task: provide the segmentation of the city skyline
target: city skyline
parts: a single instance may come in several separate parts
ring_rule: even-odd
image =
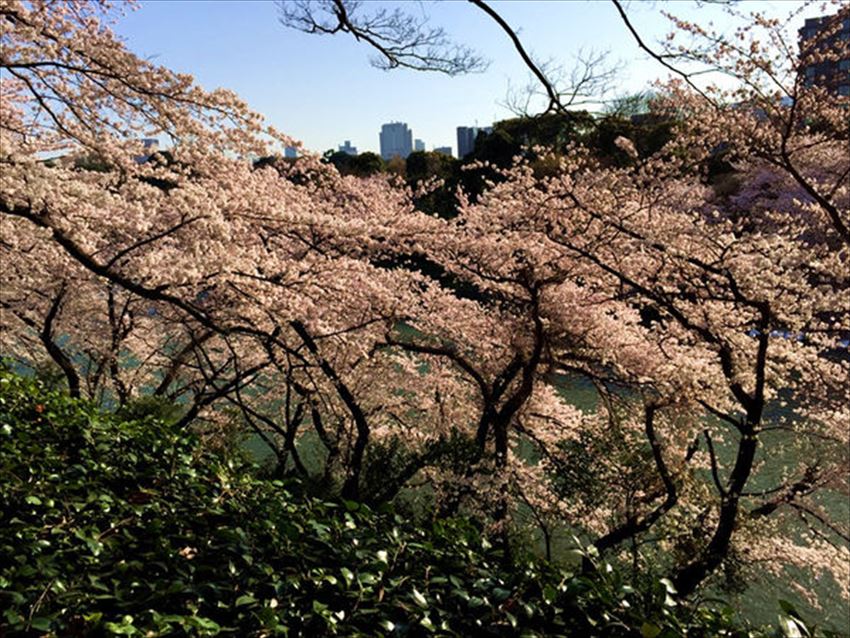
[[[361,151],[380,151],[375,132],[382,124],[402,117],[431,148],[455,145],[457,125],[483,126],[514,116],[504,104],[509,89],[526,85],[529,73],[504,33],[489,18],[468,3],[428,3],[415,9],[430,14],[432,24],[443,26],[455,40],[473,48],[492,63],[485,73],[455,77],[400,69],[385,73],[368,65],[374,50],[346,36],[316,37],[280,26],[273,2],[142,2],[138,11],[131,11],[113,27],[132,51],[152,61],[195,76],[204,88],[224,87],[233,91],[272,125],[302,142],[305,149],[320,153],[336,148],[346,139]],[[581,49],[610,49],[612,60],[628,63],[629,72],[618,77],[616,96],[646,90],[654,80],[668,76],[664,68],[641,52],[610,2],[499,2],[492,4],[532,48],[536,60],[553,59],[569,68]],[[628,8],[630,19],[649,44],[665,36],[669,24],[651,3],[632,3]],[[685,19],[722,27],[726,22],[721,7],[678,2],[674,11]],[[802,3],[765,0],[745,0],[736,5],[741,11],[760,10],[773,17],[787,14]],[[803,26],[805,18],[819,15],[819,7],[811,7],[798,15],[792,29]],[[409,9],[410,3],[380,3]]]

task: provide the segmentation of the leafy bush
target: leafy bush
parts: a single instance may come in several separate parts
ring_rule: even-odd
[[[644,637],[746,635],[731,628],[730,613],[690,608],[676,601],[667,584],[659,583],[650,591],[634,592],[615,571],[604,567],[591,576],[571,575],[530,559],[509,567],[467,520],[438,521],[427,528],[352,502],[333,503],[306,496],[297,484],[263,479],[253,466],[225,453],[204,451],[194,435],[138,410],[120,415],[104,412],[36,382],[0,370],[0,610],[0,635],[87,635],[388,636],[639,636]]]

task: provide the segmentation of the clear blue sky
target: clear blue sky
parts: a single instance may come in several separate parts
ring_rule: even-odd
[[[435,146],[450,146],[456,151],[455,128],[460,125],[485,125],[512,115],[503,105],[509,84],[516,86],[526,83],[528,73],[503,32],[483,12],[463,1],[395,2],[412,11],[425,12],[457,40],[474,48],[492,63],[485,73],[455,77],[406,70],[380,71],[369,66],[370,49],[346,35],[313,36],[282,27],[278,21],[274,2],[149,0],[123,18],[114,28],[134,52],[177,71],[191,73],[206,88],[225,87],[235,91],[275,127],[303,141],[306,147],[320,152],[349,140],[361,151],[377,150],[380,124],[398,120],[407,122],[429,150]],[[520,34],[527,48],[539,59],[552,59],[568,64],[581,49],[610,50],[612,58],[624,63],[617,92],[624,95],[646,88],[651,81],[665,75],[661,67],[641,53],[609,2],[602,0],[544,1],[494,1],[493,5]],[[725,24],[721,10],[684,1],[668,2],[634,0],[628,4],[629,15],[648,42],[664,36],[668,24],[660,11],[665,9],[699,23]],[[800,5],[794,0],[748,0],[738,6],[783,15]]]

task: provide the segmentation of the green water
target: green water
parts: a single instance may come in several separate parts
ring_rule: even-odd
[[[827,624],[840,631],[850,633],[850,608],[838,595],[838,586],[828,577],[816,579],[803,571],[788,568],[788,578],[780,582],[770,579],[761,579],[741,593],[722,591],[711,592],[728,601],[751,622],[775,624],[780,610],[777,600],[788,599],[808,619]],[[582,410],[589,411],[596,408],[599,396],[594,386],[587,380],[572,376],[558,375],[551,380],[565,400]],[[777,462],[777,455],[788,457],[787,464],[793,463],[801,450],[783,444],[781,440],[767,440],[758,453],[761,460],[770,450],[772,471],[761,471],[752,478],[751,489],[761,489],[775,484],[786,463]],[[570,552],[575,548],[574,530],[565,526],[552,529],[550,539],[553,561],[567,563],[572,560]],[[307,467],[320,467],[324,456],[323,449],[315,436],[307,434],[299,442],[299,453]],[[837,519],[850,521],[850,503],[835,495],[826,495],[824,504]],[[818,610],[811,608],[788,584],[793,580],[810,584],[822,608]],[[247,451],[259,462],[270,459],[271,451],[257,435],[248,437],[245,443]],[[731,444],[724,446],[719,444],[717,450],[722,462],[731,458],[735,448]],[[540,554],[544,554],[543,535],[538,530],[531,539]]]

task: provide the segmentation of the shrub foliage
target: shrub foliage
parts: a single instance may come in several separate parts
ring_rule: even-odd
[[[424,524],[406,520],[388,510],[376,511],[351,501],[329,502],[305,495],[298,485],[264,478],[260,470],[228,451],[212,451],[194,434],[139,410],[115,414],[49,389],[39,382],[0,370],[0,609],[0,634],[74,636],[90,635],[385,636],[678,636],[753,635],[731,627],[730,614],[677,601],[668,581],[637,592],[608,567],[576,575],[527,557],[509,566],[468,521],[455,519]],[[789,609],[788,626],[804,628]]]

